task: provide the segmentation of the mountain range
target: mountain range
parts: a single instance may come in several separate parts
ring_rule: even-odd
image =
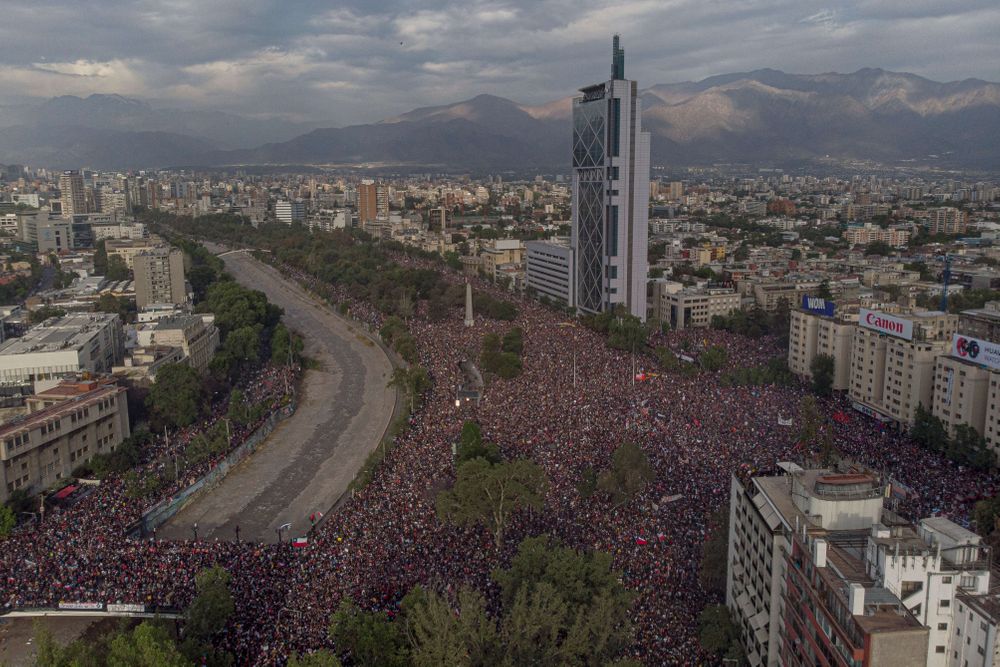
[[[129,168],[179,165],[200,166],[267,164],[403,165],[483,170],[524,169],[567,170],[569,161],[571,96],[533,107],[488,94],[448,105],[422,108],[375,123],[338,128],[301,127],[285,121],[256,119],[218,112],[158,110],[141,101],[116,96],[96,95],[87,98],[59,97],[32,108],[0,109],[0,161],[59,167]],[[701,81],[655,85],[641,91],[644,125],[652,134],[653,164],[675,166],[736,162],[777,165],[830,158],[872,160],[888,164],[915,162],[962,168],[1000,169],[1000,84],[974,79],[941,83],[911,74],[866,68],[850,74],[801,75],[768,69],[715,76]]]

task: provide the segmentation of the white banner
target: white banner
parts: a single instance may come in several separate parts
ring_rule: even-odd
[[[89,611],[98,610],[103,610],[104,606],[103,603],[97,602],[60,602],[58,608],[62,610],[85,610]]]
[[[860,326],[889,335],[907,340],[912,340],[913,336],[913,325],[912,321],[877,311],[861,308],[859,314],[859,322]]]
[[[109,603],[107,606],[107,611],[113,613],[141,613],[145,612],[145,604],[117,604]]]
[[[1000,370],[1000,344],[970,337],[959,334],[954,334],[951,355],[994,370]]]

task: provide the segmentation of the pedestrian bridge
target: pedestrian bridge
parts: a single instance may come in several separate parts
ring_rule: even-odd
[[[183,613],[178,609],[173,607],[150,607],[138,604],[66,603],[61,603],[59,607],[20,608],[0,615],[0,619],[28,618],[41,617],[82,617],[105,618],[122,617],[160,619],[180,619],[184,617]]]
[[[222,257],[233,254],[240,253],[248,254],[254,252],[261,252],[270,254],[271,251],[263,249],[253,248],[240,248],[226,251],[218,254],[217,257]]]

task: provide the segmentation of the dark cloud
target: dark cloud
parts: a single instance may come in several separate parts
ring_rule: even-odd
[[[611,32],[621,32],[625,41],[628,74],[644,86],[766,67],[795,72],[853,71],[864,66],[909,71],[943,81],[972,77],[1000,80],[1000,8],[995,1],[867,0],[844,2],[805,0],[533,0],[505,1],[307,0],[143,0],[127,3],[108,0],[9,0],[0,7],[0,92],[0,103],[15,97],[116,92],[177,106],[214,108],[258,115],[274,114],[344,124],[378,119],[422,105],[437,104],[488,92],[535,104],[570,94],[579,86],[608,76]]]

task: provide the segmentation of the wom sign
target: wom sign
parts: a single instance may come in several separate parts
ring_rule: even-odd
[[[913,340],[913,325],[912,321],[889,315],[880,311],[875,311],[862,308],[859,313],[859,323],[862,327],[882,333],[907,340]]]

